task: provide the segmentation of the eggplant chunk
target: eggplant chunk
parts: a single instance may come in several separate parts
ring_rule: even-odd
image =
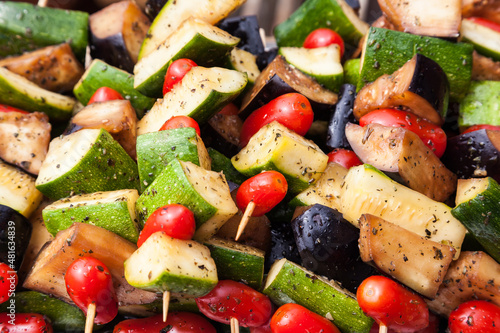
[[[453,247],[432,241],[399,226],[374,215],[365,214],[360,217],[360,230],[359,247],[362,261],[373,262],[376,267],[414,290],[427,297],[432,298],[436,295],[456,251]]]
[[[337,94],[321,86],[318,82],[287,63],[283,56],[279,55],[263,70],[256,80],[253,88],[244,96],[240,110],[239,116],[243,119],[247,117],[255,110],[268,103],[272,100],[286,93],[297,92],[308,98],[316,115],[327,112],[328,115],[332,106],[337,103],[338,98]]]
[[[107,63],[132,73],[134,66],[137,61],[140,48],[150,26],[150,22],[148,18],[133,1],[122,1],[110,5],[99,11],[93,14],[89,17],[90,39],[90,48],[92,57],[101,59]]]
[[[356,96],[356,87],[351,84],[345,84],[340,88],[339,95],[339,99],[331,116],[328,124],[326,142],[326,146],[330,149],[339,148],[352,149],[345,134],[345,126],[349,123],[356,122],[353,113],[353,107]]]
[[[266,252],[265,271],[269,270],[275,261],[280,259],[285,258],[295,263],[300,264],[301,260],[296,244],[293,233],[292,229],[289,223],[274,222],[276,223],[271,223],[271,245],[270,250]]]
[[[28,114],[24,114],[17,112],[0,113],[0,158],[7,162],[17,166],[32,174],[37,175],[44,160],[48,150],[50,139],[51,124],[49,122],[48,116],[40,112],[36,112]]]
[[[207,123],[203,128],[202,135],[203,142],[208,146],[213,148],[221,152],[227,157],[231,157],[235,155],[239,152],[240,134],[243,122],[237,114],[226,114],[219,112],[210,118]]]
[[[155,20],[154,19],[158,14],[167,2],[169,0],[147,0],[145,6],[145,12],[148,16],[151,21]]]
[[[358,245],[359,230],[343,218],[338,211],[319,204],[315,204],[293,219],[291,223],[298,251],[302,260],[302,266],[316,273],[341,283],[343,287],[354,293],[360,283],[366,278],[377,273],[376,269],[361,261]]]
[[[401,108],[406,109],[418,116],[426,119],[435,124],[440,126],[444,123],[444,119],[447,111],[449,98],[449,85],[446,75],[439,65],[434,61],[420,54],[416,54],[412,59],[391,75],[383,75],[373,82],[366,85],[359,91],[354,104],[354,115],[358,120],[364,115],[376,109],[389,108]]]
[[[0,67],[5,67],[10,71],[22,76],[41,87],[47,90],[59,93],[71,91],[84,72],[84,68],[76,58],[69,44],[59,44],[61,45],[50,46],[18,56],[6,58],[0,61]]]
[[[8,206],[0,205],[0,262],[6,263],[13,270],[18,271],[21,266],[26,250],[30,240],[32,229],[31,223],[27,218]]]
[[[500,23],[500,3],[496,0],[462,0],[462,15],[464,18],[476,16],[477,17],[481,17],[495,22]]]
[[[370,124],[364,127],[349,123],[346,127],[346,135],[353,150],[363,162],[372,165],[381,171],[398,174],[405,185],[437,201],[444,201],[456,190],[457,178],[453,172],[447,169],[443,163],[436,156],[421,140],[416,134],[401,127],[389,127],[378,124]]]
[[[136,157],[137,119],[136,113],[129,100],[113,100],[111,101],[93,103],[85,107],[76,114],[72,119],[66,132],[67,135],[82,129],[98,129],[105,128],[135,161]]]
[[[43,247],[36,260],[23,285],[25,288],[51,295],[67,302],[72,302],[65,287],[64,276],[70,264],[76,259],[82,256],[91,256],[103,262],[108,268],[112,276],[114,288],[120,305],[146,304],[154,302],[157,298],[155,293],[140,290],[129,285],[124,276],[124,263],[132,254],[137,249],[136,245],[105,229],[87,223],[76,223],[71,227],[58,233],[55,239]]]
[[[488,57],[481,55],[475,51],[473,51],[473,59],[472,76],[472,80],[479,81],[489,80],[492,81],[500,81],[500,61],[495,61]]]
[[[458,260],[454,261],[450,266],[441,286],[438,291],[436,296],[433,300],[427,301],[429,308],[436,313],[447,317],[452,311],[462,303],[470,300],[479,299],[488,300],[500,307],[500,264],[484,252],[480,251],[463,251]]]
[[[418,35],[440,37],[454,38],[458,37],[462,18],[461,14],[462,4],[462,0],[442,0],[438,1],[432,0],[421,0],[417,1],[399,0],[377,0],[381,9],[390,22],[395,25],[397,30]]]
[[[241,16],[226,18],[218,24],[219,28],[229,33],[233,36],[240,38],[240,42],[238,43],[237,47],[253,54],[258,55],[264,52],[264,47],[260,32],[260,27],[256,15],[251,15],[249,16]]]
[[[442,157],[443,163],[451,170],[456,173],[459,178],[464,178],[491,177],[500,183],[500,131],[483,130],[461,134],[448,139],[446,152]]]

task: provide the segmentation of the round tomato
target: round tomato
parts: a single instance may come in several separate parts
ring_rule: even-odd
[[[48,318],[40,314],[32,313],[0,313],[0,332],[13,333],[52,333],[53,329]]]
[[[163,88],[163,96],[167,93],[172,90],[173,86],[182,80],[182,79],[192,68],[198,66],[195,62],[189,59],[182,58],[174,61],[170,64],[167,70],[165,77]]]
[[[251,201],[254,203],[255,207],[251,216],[262,216],[268,212],[284,199],[288,189],[288,185],[284,176],[280,173],[276,171],[265,171],[248,179],[239,186],[236,196],[236,204],[243,212]]]
[[[335,148],[334,150],[326,155],[329,157],[328,162],[334,162],[339,164],[348,169],[354,166],[362,165],[363,164],[358,157],[353,151],[345,149],[339,148]]]
[[[24,114],[29,114],[29,112],[6,105],[4,105],[0,104],[0,112],[18,112]]]
[[[157,315],[149,318],[133,319],[124,320],[115,326],[113,332],[116,333],[144,333],[157,332],[180,333],[196,333],[200,332],[207,333],[216,333],[216,330],[208,320],[199,315],[188,312],[168,312],[167,322],[163,322],[163,315]]]
[[[0,303],[7,301],[11,297],[14,292],[18,282],[18,277],[15,271],[11,269],[8,265],[4,263],[0,263]]]
[[[396,282],[383,276],[371,276],[364,280],[357,289],[357,299],[361,308],[368,316],[373,317],[375,321],[399,332],[414,332],[427,327],[429,324],[429,312],[426,303],[421,297],[405,288]]]
[[[174,238],[188,240],[192,238],[195,232],[196,226],[195,220],[193,212],[184,206],[179,204],[170,204],[159,208],[149,216],[139,237],[137,244],[139,248],[154,232],[164,232],[169,236]]]
[[[91,303],[95,303],[96,307],[96,313],[94,322],[98,324],[105,324],[113,320],[117,314],[118,310],[118,304],[110,271],[100,260],[92,257],[82,257],[77,259],[68,267],[65,277],[65,282],[68,294],[75,304],[86,314]]]
[[[160,131],[179,128],[190,127],[194,128],[199,137],[201,134],[200,128],[198,124],[193,118],[186,116],[174,116],[165,122],[159,130]]]
[[[289,93],[280,96],[254,111],[250,115],[244,122],[241,130],[240,139],[240,145],[243,147],[247,145],[250,139],[259,129],[272,122],[277,121],[289,129],[301,135],[305,135],[311,126],[314,116],[309,100],[303,95],[296,93]]]
[[[88,103],[88,105],[89,105],[95,102],[102,102],[114,100],[122,100],[124,99],[120,93],[113,89],[108,87],[99,87],[94,93],[90,99]]]
[[[472,300],[474,301],[469,301],[462,304],[450,314],[448,322],[450,333],[492,333],[499,332],[500,328],[500,307],[487,301],[481,300]]]
[[[478,17],[470,17],[465,20],[468,20],[480,25],[488,28],[497,32],[500,32],[500,24],[499,24],[495,22],[484,18]]]
[[[236,318],[240,326],[247,327],[258,327],[263,325],[268,322],[272,314],[272,304],[267,296],[259,292],[244,284],[230,280],[221,280],[211,292],[202,297],[196,298],[196,302],[200,311],[209,318],[218,322],[229,324],[232,317]]]
[[[304,41],[303,46],[305,48],[310,48],[308,49],[323,47],[328,46],[334,44],[339,45],[341,58],[344,53],[345,48],[344,46],[344,42],[341,36],[336,32],[330,29],[326,28],[320,28],[313,31],[308,35]]]
[[[443,155],[446,148],[447,138],[445,132],[438,126],[431,123],[426,120],[415,115],[409,112],[393,109],[379,109],[369,113],[360,118],[359,122],[362,127],[372,123],[375,123],[386,126],[399,127],[403,127],[418,135],[425,145],[434,152],[437,157],[439,158]]]
[[[300,305],[292,303],[289,303],[282,306],[276,311],[271,320],[271,329],[272,333],[306,333],[311,332],[334,333],[340,333],[339,329],[329,320],[315,313]]]
[[[238,115],[239,111],[238,107],[235,104],[231,103],[227,105],[219,112],[219,114],[228,115]]]
[[[481,124],[479,125],[474,125],[466,129],[462,134],[471,132],[483,129],[496,131],[500,131],[500,126],[491,125],[485,124]]]

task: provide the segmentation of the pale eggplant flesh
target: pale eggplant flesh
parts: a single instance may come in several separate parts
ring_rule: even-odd
[[[449,102],[449,84],[446,75],[440,66],[434,61],[420,54],[416,54],[412,59],[391,75],[383,75],[373,82],[366,85],[359,91],[354,106],[354,114],[357,120],[364,115],[376,109],[391,108],[404,109],[439,126],[444,123]]]

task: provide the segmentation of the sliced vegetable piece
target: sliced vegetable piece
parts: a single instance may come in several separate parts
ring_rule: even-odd
[[[500,89],[500,82],[492,81],[473,81],[467,94],[461,103],[460,102],[458,123],[461,128],[479,124],[500,125],[500,116],[497,111],[497,107],[500,99],[494,92]]]
[[[12,289],[12,278],[8,279],[6,273],[5,269],[15,274],[20,268],[29,244],[32,232],[32,225],[28,219],[13,209],[7,206],[0,205],[0,262],[9,266],[2,266],[2,277],[0,281],[1,290],[0,303],[7,300],[6,293],[14,293],[15,287]],[[16,282],[17,284],[17,275]]]
[[[353,113],[353,107],[356,96],[356,87],[351,84],[345,84],[341,86],[339,93],[339,100],[330,115],[328,125],[326,137],[326,146],[331,149],[340,148],[351,149],[350,145],[345,134],[345,126],[350,122],[354,123],[355,119]]]
[[[219,151],[228,157],[231,157],[238,153],[240,149],[240,138],[243,122],[238,115],[239,109],[232,102],[224,107],[221,111],[217,113],[209,119],[207,123],[203,128],[202,138],[206,146],[210,147]],[[226,112],[231,109],[233,111]]]
[[[250,15],[246,16],[232,16],[225,19],[218,23],[218,27],[236,37],[240,38],[240,41],[237,46],[238,48],[251,53],[254,55],[259,55],[265,51],[262,38],[260,32],[260,28],[257,16],[255,15]]]
[[[473,44],[475,50],[479,53],[495,60],[500,60],[500,48],[494,41],[500,37],[500,30],[493,29],[489,26],[476,18],[466,18],[462,20],[460,33],[463,37],[463,41]]]
[[[232,164],[230,158],[226,157],[226,156],[215,149],[209,147],[207,150],[211,160],[211,170],[218,172],[223,172],[227,180],[236,184],[241,185],[247,178],[236,170]]]

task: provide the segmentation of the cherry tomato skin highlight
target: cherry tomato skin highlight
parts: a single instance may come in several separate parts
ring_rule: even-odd
[[[170,64],[167,70],[165,77],[163,88],[163,95],[167,94],[172,89],[174,85],[181,81],[184,76],[191,70],[191,68],[198,66],[194,61],[185,58],[181,58],[174,61]]]
[[[366,126],[368,124],[375,123],[386,126],[398,127],[402,127],[418,135],[426,146],[433,151],[438,158],[439,158],[443,155],[446,148],[447,140],[445,132],[438,126],[433,124],[422,118],[416,116],[412,113],[394,109],[379,109],[369,113],[360,118],[359,122],[362,127]]]
[[[421,297],[405,288],[396,282],[383,276],[376,275],[367,278],[359,286],[357,292],[357,299],[361,309],[378,323],[382,323],[389,328],[399,332],[414,332],[426,328],[429,324],[429,312],[426,303]]]
[[[276,311],[271,320],[271,329],[272,333],[306,333],[311,332],[334,333],[340,333],[339,329],[331,322],[327,319],[317,314],[298,304],[290,303],[283,305]]]
[[[216,330],[212,324],[206,319],[198,314],[187,312],[168,312],[167,322],[163,322],[163,315],[157,315],[152,317],[137,319],[129,319],[121,322],[114,327],[113,333],[141,333],[160,332],[168,327],[172,327],[164,332],[173,333],[216,333]]]
[[[463,130],[462,134],[471,132],[483,129],[489,130],[500,131],[500,126],[490,125],[486,124],[482,124],[480,125],[474,125],[468,128],[464,131]]]
[[[159,131],[167,130],[172,129],[178,128],[191,127],[195,129],[199,137],[201,134],[200,128],[198,123],[192,118],[187,116],[174,116],[167,120],[162,126]]]
[[[354,152],[350,150],[340,148],[336,148],[331,152],[326,155],[329,157],[328,162],[334,162],[339,164],[348,169],[355,166],[362,165],[363,163],[362,162]]]
[[[448,327],[451,333],[497,333],[500,329],[500,307],[487,301],[481,300],[472,300],[474,301],[469,301],[462,304],[450,314],[448,321]]]
[[[6,301],[10,298],[14,292],[18,282],[18,277],[15,271],[11,269],[8,265],[4,263],[0,263],[0,303],[4,303]]]
[[[161,231],[171,237],[179,239],[188,240],[192,239],[196,228],[196,224],[193,212],[184,206],[179,204],[170,204],[159,208],[148,218],[143,229],[140,234],[137,244],[139,248],[153,233]]]
[[[0,104],[0,112],[6,112],[4,113],[13,112],[18,112],[24,114],[29,114],[29,112],[13,107],[6,105],[4,105]]]
[[[500,32],[500,24],[499,24],[495,22],[484,18],[478,17],[470,17],[465,19],[468,20],[480,25],[481,25],[497,32]]]
[[[201,313],[213,320],[219,322],[229,324],[231,318],[235,318],[239,320],[239,325],[245,327],[258,327],[267,323],[271,317],[272,313],[272,304],[267,296],[259,292],[244,284],[230,280],[221,280],[211,292],[202,297],[196,298],[196,302]]]
[[[0,332],[17,333],[53,333],[53,329],[51,325],[49,320],[44,316],[40,314],[32,313],[17,313],[13,314],[5,313],[0,313]]]
[[[341,58],[343,56],[345,48],[344,46],[344,42],[341,36],[336,32],[330,29],[326,28],[320,28],[311,32],[306,38],[303,43],[303,47],[309,49],[323,47],[328,46],[334,44],[339,45]]]
[[[236,196],[236,204],[243,212],[252,200],[256,205],[252,214],[252,216],[262,216],[268,212],[284,199],[286,195],[288,187],[287,181],[283,175],[276,171],[265,171],[248,179],[239,186]]]
[[[99,87],[94,93],[90,99],[88,103],[88,105],[89,105],[95,102],[102,102],[114,100],[124,100],[123,96],[120,93],[113,89],[108,87]]]
[[[70,297],[79,308],[86,314],[90,303],[96,303],[96,314],[94,322],[97,324],[105,324],[113,320],[117,314],[118,310],[118,304],[116,294],[114,290],[112,278],[108,268],[99,260],[92,257],[81,257],[73,262],[68,268],[65,277],[65,282],[68,293]]]
[[[303,136],[307,133],[313,121],[314,114],[309,101],[305,96],[297,93],[289,93],[280,96],[254,111],[250,115],[244,122],[241,130],[240,139],[240,145],[243,147],[247,145],[251,137],[262,127],[274,121],[277,121],[289,129]]]

